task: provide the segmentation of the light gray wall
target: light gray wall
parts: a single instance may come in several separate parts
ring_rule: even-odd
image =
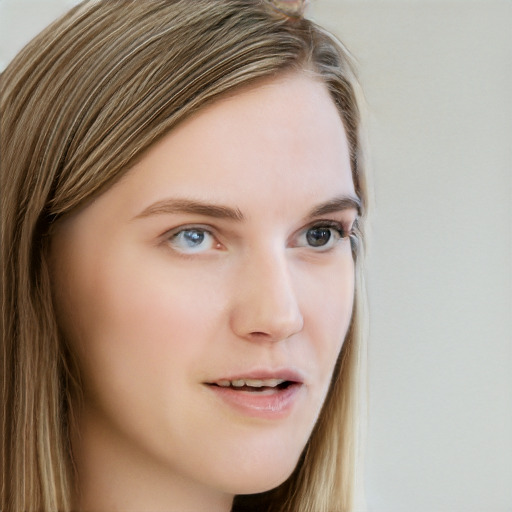
[[[368,104],[375,196],[368,267],[371,316],[369,355],[369,414],[366,477],[367,502],[370,512],[512,512],[512,255],[512,1],[352,0],[315,0],[311,10],[313,16],[335,31],[357,56]],[[74,1],[70,0],[0,0],[0,62],[6,63],[23,43]]]

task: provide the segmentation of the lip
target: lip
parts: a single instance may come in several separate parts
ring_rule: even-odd
[[[299,371],[289,368],[278,368],[274,369],[254,369],[247,371],[242,371],[217,378],[206,383],[211,384],[225,380],[231,381],[245,379],[261,380],[276,379],[280,379],[300,384],[304,384],[304,377]]]
[[[204,383],[206,388],[220,401],[231,409],[244,416],[272,420],[283,419],[289,415],[305,389],[304,378],[299,372],[288,368],[283,368],[274,370],[262,369],[257,369],[239,372]],[[237,390],[231,387],[222,387],[215,384],[224,380],[234,381],[246,379],[260,380],[275,379],[281,379],[292,383],[284,389],[277,388],[269,393],[262,394],[262,392],[254,391]]]

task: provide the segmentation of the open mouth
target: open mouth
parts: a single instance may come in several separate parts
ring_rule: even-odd
[[[303,394],[301,390],[305,387],[299,375],[295,380],[295,373],[290,371],[283,371],[279,377],[264,375],[257,375],[249,377],[236,377],[209,382],[204,382],[207,386],[219,399],[245,416],[249,416],[275,420],[287,417],[293,409],[294,404],[298,402]]]
[[[266,379],[262,380],[258,379],[238,379],[236,380],[222,380],[212,383],[208,383],[208,385],[235,391],[242,391],[261,394],[270,394],[285,390],[299,383],[290,380],[278,379]]]

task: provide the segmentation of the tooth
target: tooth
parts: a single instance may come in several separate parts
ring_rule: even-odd
[[[245,382],[247,386],[255,387],[259,388],[264,386],[266,385],[263,380],[251,379],[245,379]]]
[[[217,382],[217,385],[221,387],[233,387],[240,388],[246,386],[257,388],[267,387],[274,388],[286,381],[285,379],[266,379],[265,380],[259,379],[239,379],[231,381],[227,380],[221,380]]]
[[[247,386],[256,387],[256,388],[265,387],[275,387],[284,382],[284,380],[282,379],[268,379],[264,380],[254,379],[245,379],[245,382]]]
[[[269,379],[266,383],[265,385],[269,387],[275,387],[286,381],[283,379]]]

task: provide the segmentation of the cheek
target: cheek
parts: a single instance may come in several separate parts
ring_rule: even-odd
[[[354,262],[351,257],[345,257],[334,266],[322,270],[320,275],[315,275],[315,282],[306,281],[303,292],[304,302],[304,323],[307,339],[311,340],[311,348],[314,352],[310,357],[318,362],[319,379],[322,383],[322,392],[326,393],[330,382],[333,370],[347,333],[351,320],[354,300],[355,272]]]
[[[336,260],[330,265],[320,269],[305,279],[301,294],[305,302],[305,313],[310,321],[320,332],[329,330],[331,335],[328,337],[332,340],[338,338],[333,334],[345,332],[348,326],[352,311],[354,298],[355,266],[351,256],[343,253],[343,257]]]
[[[180,275],[155,262],[150,262],[133,252],[108,258],[98,257],[85,264],[75,266],[72,276],[65,285],[66,293],[60,302],[63,310],[64,330],[77,354],[83,374],[86,391],[97,400],[111,398],[113,402],[124,396],[136,400],[147,401],[148,392],[158,400],[159,389],[177,388],[185,371],[202,350],[215,323],[215,310],[207,307],[207,298],[196,290],[193,283],[180,281]],[[198,322],[198,312],[202,313]]]

